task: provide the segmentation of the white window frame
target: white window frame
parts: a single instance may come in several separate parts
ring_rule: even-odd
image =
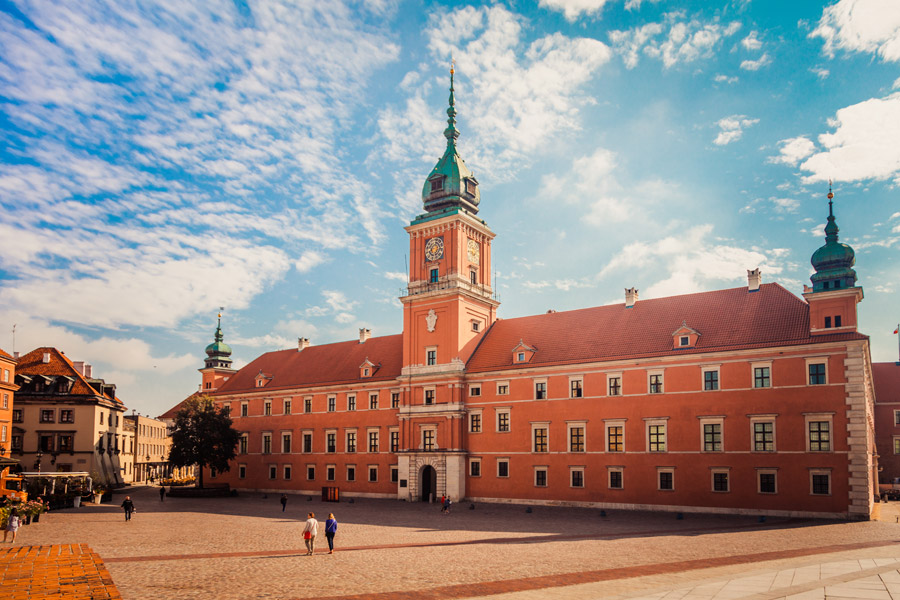
[[[666,389],[665,380],[665,369],[656,369],[647,371],[647,394],[664,394]],[[652,390],[651,383],[651,378],[655,376],[660,376],[660,390],[656,392],[650,391]]]
[[[716,391],[720,391],[722,388],[720,365],[706,365],[701,367],[701,373],[700,390],[705,392]],[[707,390],[705,385],[706,383],[706,373],[714,371],[717,375],[716,379],[717,387],[715,390]]]
[[[624,466],[607,466],[607,489],[612,490],[625,490],[624,481]],[[612,473],[621,473],[621,487],[612,487]]]
[[[833,488],[834,482],[832,475],[832,469],[828,468],[809,468],[809,494],[815,496],[821,496],[828,497],[833,496],[834,492]],[[824,475],[828,476],[828,494],[819,494],[813,493],[813,475]]]
[[[569,466],[569,487],[573,489],[586,489],[586,483],[584,475],[585,471],[585,466]],[[582,486],[575,486],[573,482],[573,474],[576,472],[580,472],[581,476]]]
[[[531,452],[541,454],[550,454],[550,421],[545,422],[531,422]],[[535,432],[540,429],[546,430],[546,450],[539,452],[536,448]]]
[[[761,414],[759,415],[749,415],[750,425],[750,452],[770,454],[778,451],[777,441],[777,414]],[[772,436],[773,450],[757,450],[755,447],[755,424],[761,422],[772,422]]]
[[[549,465],[535,465],[533,468],[533,487],[546,488],[550,488],[549,479]],[[538,472],[544,472],[544,485],[539,485],[537,481],[538,477]]]
[[[834,413],[804,413],[804,426],[806,442],[805,448],[807,452],[819,454],[832,453],[835,451],[835,433],[833,421]],[[828,450],[811,450],[811,444],[809,426],[811,422],[824,422],[829,423],[829,446]]]
[[[316,471],[316,465],[312,463],[306,463],[306,469],[305,476],[307,481],[315,481]],[[310,468],[312,471],[313,477],[310,477]]]
[[[540,378],[532,378],[532,384],[533,398],[536,400],[549,400],[549,391],[548,380],[545,376]],[[537,396],[537,387],[540,383],[544,385],[544,397],[539,399]]]
[[[469,433],[479,434],[484,432],[484,424],[483,411],[482,407],[477,409],[469,409],[467,417],[467,427]],[[472,417],[476,415],[479,417],[479,430],[474,432],[472,425]]]
[[[367,467],[367,483],[377,483],[379,480],[379,465],[375,464],[368,464]],[[375,474],[373,479],[372,475],[373,469]]]
[[[423,405],[435,405],[436,403],[436,386],[427,386],[423,388]],[[429,391],[432,392],[432,402],[429,404],[426,401]]]
[[[511,407],[496,407],[495,410],[495,432],[500,433],[509,433],[512,431],[511,420]],[[504,431],[499,429],[500,425],[500,414],[506,414],[508,418],[507,419],[508,429]]]
[[[773,389],[773,377],[774,373],[773,366],[773,360],[763,361],[752,362],[750,371],[751,379],[751,389]],[[769,386],[756,386],[756,368],[769,368],[769,373],[768,377],[769,381]]]
[[[419,449],[425,451],[425,432],[429,431],[433,433],[433,440],[434,446],[433,450],[440,448],[437,435],[438,431],[437,425],[433,424],[419,425]]]
[[[481,390],[482,392],[481,383],[471,384],[470,383],[468,393],[469,397],[481,397]]]
[[[893,424],[895,425],[893,426],[900,426],[900,410],[893,410],[894,420]]]
[[[614,454],[624,453],[626,448],[626,431],[625,424],[627,419],[610,419],[608,420],[604,420],[604,452]],[[622,427],[622,451],[609,451],[609,427]]]
[[[315,453],[314,448],[314,430],[310,429],[301,430],[300,443],[300,453],[307,453],[305,449],[304,441],[304,437],[309,434],[310,440],[310,449],[308,453],[311,454]]]
[[[345,467],[345,480],[349,482],[353,482],[357,481],[357,466],[354,462],[353,464],[347,464]],[[353,476],[351,479],[351,469]]]
[[[606,374],[606,388],[605,395],[611,397],[624,396],[624,381],[623,372],[611,372]],[[611,380],[618,378],[619,388],[618,394],[610,394],[610,388]]]
[[[387,440],[388,446],[388,452],[394,452],[392,445],[392,438],[394,433],[398,433],[398,445],[397,452],[400,448],[400,439],[399,435],[400,427],[388,427],[388,436]]]
[[[778,469],[772,468],[757,468],[756,473],[757,493],[767,495],[774,495],[778,493],[778,480],[777,473]],[[760,476],[764,474],[769,474],[774,475],[775,490],[771,492],[763,491],[761,489],[761,485]]]
[[[652,418],[645,418],[645,436],[646,440],[645,447],[645,452],[656,454],[664,454],[669,452],[668,439],[668,417],[654,417]],[[658,426],[661,425],[665,427],[665,431],[664,450],[651,450],[650,426]]]
[[[249,403],[246,401],[242,401],[240,404],[241,408],[240,409],[240,416],[244,417],[245,416],[249,416]]]
[[[675,480],[674,476],[675,472],[675,467],[657,467],[657,491],[672,492],[676,490]],[[661,488],[660,475],[664,473],[671,473],[672,477],[672,485],[671,489],[665,489]]]
[[[469,458],[468,473],[468,477],[476,477],[480,478],[483,474],[482,466],[482,460],[479,456],[478,458]],[[474,475],[472,472],[472,465],[477,463],[478,467],[478,475]]]
[[[581,421],[571,421],[567,422],[566,433],[566,441],[567,451],[570,453],[575,453],[582,454],[587,452],[587,420],[583,420]],[[580,428],[583,430],[582,435],[583,450],[572,450],[572,444],[571,433],[573,428]]]
[[[292,414],[293,405],[292,398],[283,398],[282,401],[283,414],[287,415]],[[290,404],[290,406],[287,405]]]
[[[900,455],[900,436],[892,436],[892,451],[894,455]]]
[[[438,363],[438,346],[426,346],[424,350],[425,350],[425,366],[436,366]],[[434,352],[434,365],[429,365],[428,362],[429,358],[428,357],[430,351]]]
[[[276,480],[278,471],[277,464],[269,464],[268,467],[268,479],[271,480]]]
[[[291,454],[294,452],[293,437],[291,430],[281,430],[280,433],[280,439],[281,445],[280,452],[283,453]],[[290,451],[285,453],[284,448],[284,439],[287,435],[289,440]]]
[[[358,394],[354,392],[355,393],[346,393],[347,412],[354,412],[358,410]]]
[[[365,451],[367,453],[373,453],[378,454],[382,453],[382,440],[380,434],[380,427],[371,427],[366,429],[366,435],[365,442],[366,440]],[[371,433],[377,433],[377,441],[378,449],[375,453],[370,451],[370,441]]]
[[[288,464],[284,464],[282,471],[283,479],[286,481],[291,481],[293,472],[292,466],[294,465]]]
[[[332,482],[336,481],[337,474],[336,463],[329,463],[325,465],[326,477],[325,482]]]
[[[725,450],[725,445],[724,416],[705,416],[703,417],[699,417],[700,425],[700,451],[703,453],[723,453]],[[720,429],[721,448],[718,450],[710,450],[706,449],[705,434],[705,425],[718,425]]]
[[[355,428],[346,428],[344,431],[345,453],[349,453],[354,454],[359,451],[359,439],[358,430]],[[349,449],[349,440],[350,434],[353,434],[355,439],[354,442],[354,449],[352,450]]]
[[[496,395],[500,396],[504,396],[509,395],[509,381],[500,381],[496,383]],[[500,390],[505,386],[505,392]]]
[[[239,463],[238,466],[238,478],[241,479],[246,479],[247,466],[246,463]]]
[[[338,430],[334,428],[324,430],[325,440],[325,454],[334,454],[338,452],[338,438],[337,436]],[[334,436],[334,449],[329,451],[328,444],[328,438],[329,434]]]
[[[510,457],[497,457],[495,464],[496,466],[495,473],[497,478],[508,479],[510,476]],[[500,466],[501,462],[506,464],[506,475],[500,475]]]
[[[805,359],[806,366],[805,368],[806,386],[821,385],[829,385],[828,366],[828,357],[810,357]],[[809,381],[809,367],[812,365],[817,365],[819,364],[825,365],[824,371],[825,381],[821,384],[811,384]]]
[[[585,398],[584,380],[584,376],[570,376],[568,386],[569,384],[568,395],[569,398]],[[574,396],[573,393],[572,386],[574,382],[578,382],[580,384],[579,388],[580,392],[580,396]]]
[[[273,436],[271,431],[261,432],[261,454],[273,454],[272,441]],[[269,450],[267,453],[265,450],[266,442],[266,438],[268,438],[269,444]]]
[[[710,470],[710,491],[714,493],[731,493],[731,479],[730,475],[731,467],[712,467]],[[715,474],[726,474],[726,490],[715,490]]]

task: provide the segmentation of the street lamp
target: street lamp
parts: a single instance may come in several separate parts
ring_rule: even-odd
[[[41,472],[41,463],[43,455],[42,451],[39,449],[37,454],[36,457],[35,468],[37,469],[39,476]]]

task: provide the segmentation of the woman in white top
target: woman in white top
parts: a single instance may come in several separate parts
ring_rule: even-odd
[[[16,508],[12,508],[5,528],[4,529],[4,537],[3,542],[6,543],[8,533],[12,532],[12,538],[11,542],[15,544],[17,532],[20,524],[20,517],[18,516],[18,512]]]
[[[318,528],[318,522],[314,517],[314,513],[309,511],[308,517],[303,530],[305,543],[307,548],[307,555],[313,555]]]

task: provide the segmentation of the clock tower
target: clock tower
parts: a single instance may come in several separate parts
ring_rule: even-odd
[[[408,480],[408,490],[399,489],[400,496],[412,500],[425,500],[446,494],[455,500],[465,495],[465,433],[466,413],[465,364],[483,333],[495,320],[498,306],[491,285],[491,242],[495,235],[477,214],[480,201],[479,184],[457,151],[456,114],[452,70],[451,77],[445,152],[426,179],[422,194],[425,212],[417,217],[405,228],[410,237],[410,266],[407,294],[400,298],[404,308],[401,432],[400,478]]]

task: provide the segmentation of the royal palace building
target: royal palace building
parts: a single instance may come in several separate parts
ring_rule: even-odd
[[[495,234],[479,216],[480,185],[458,154],[452,75],[446,151],[424,182],[424,212],[409,223],[410,273],[403,305],[403,332],[375,338],[364,328],[356,340],[316,346],[301,337],[297,348],[266,353],[239,370],[231,369],[231,348],[224,343],[220,322],[202,370],[201,391],[229,409],[242,438],[232,470],[210,475],[239,489],[319,493],[323,487],[338,487],[341,495],[424,501],[446,494],[456,500],[576,505],[609,508],[815,516],[863,519],[870,517],[877,476],[873,418],[874,393],[868,337],[857,331],[857,304],[864,298],[854,270],[854,250],[839,241],[830,193],[825,244],[812,255],[812,284],[798,297],[776,283],[762,283],[759,269],[748,272],[748,286],[642,301],[634,288],[626,290],[624,303],[501,320],[491,283],[491,245]]]

